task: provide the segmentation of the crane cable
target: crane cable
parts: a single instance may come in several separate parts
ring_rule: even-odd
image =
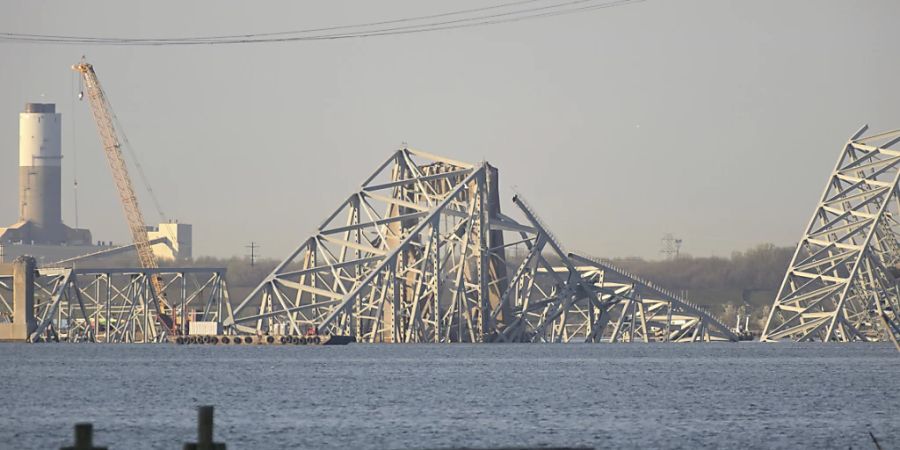
[[[137,153],[131,145],[122,125],[115,112],[110,101],[108,92],[106,92],[109,114],[117,131],[121,146],[125,149],[130,158],[132,164],[136,170],[141,183],[147,192],[152,202],[159,219],[159,223],[164,223],[169,222],[168,216],[163,210],[160,202],[144,170]],[[170,243],[174,243],[178,240],[173,236],[168,228],[165,232],[166,236]]]
[[[75,112],[75,101],[73,98],[70,103],[70,114],[71,118],[70,123],[71,137],[70,139],[73,157],[73,185],[74,223],[75,229],[78,229],[79,223],[78,198],[78,169],[77,146],[76,132],[77,128],[75,121],[76,117]],[[78,77],[79,81],[79,86],[81,86],[81,77],[72,71],[71,87],[74,92],[75,77]],[[79,95],[79,100],[83,99],[83,95]],[[78,91],[83,93],[83,88]]]

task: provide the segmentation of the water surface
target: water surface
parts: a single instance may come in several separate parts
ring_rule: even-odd
[[[296,448],[341,448],[386,449],[512,446],[589,446],[605,448],[874,448],[868,433],[873,432],[884,448],[900,448],[900,356],[891,346],[878,344],[736,344],[422,345],[351,345],[346,347],[117,345],[87,344],[0,344],[0,448],[55,448],[71,444],[72,424],[82,421],[94,422],[97,444],[116,449],[135,448],[180,449],[183,442],[196,440],[196,405],[216,405],[216,439],[227,443],[230,449]]]

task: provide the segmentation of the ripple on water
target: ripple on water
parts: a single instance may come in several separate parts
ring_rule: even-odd
[[[233,448],[414,448],[577,445],[610,448],[869,448],[871,430],[886,448],[900,448],[900,393],[895,384],[900,358],[889,345],[855,344],[847,345],[742,343],[689,345],[352,345],[344,347],[217,347],[150,345],[0,345],[0,399],[9,399],[0,413],[0,448],[54,448],[70,442],[72,425],[83,420],[95,423],[97,444],[120,448],[175,448],[195,438],[195,406],[216,404],[216,437]]]

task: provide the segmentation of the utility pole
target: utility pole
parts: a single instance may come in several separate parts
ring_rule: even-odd
[[[255,266],[255,262],[257,255],[256,250],[260,247],[259,244],[255,243],[256,242],[251,241],[251,243],[244,248],[250,248],[250,256],[249,254],[251,267]]]

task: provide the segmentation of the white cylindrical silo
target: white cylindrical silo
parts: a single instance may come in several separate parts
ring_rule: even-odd
[[[37,243],[61,243],[66,241],[65,229],[61,219],[61,115],[55,112],[55,104],[27,103],[24,112],[20,113],[19,142],[19,180],[20,220],[30,222],[32,227],[31,238]]]

